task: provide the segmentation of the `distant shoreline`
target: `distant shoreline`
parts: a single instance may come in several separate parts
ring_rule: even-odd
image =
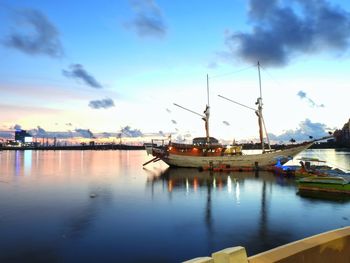
[[[120,144],[109,144],[107,145],[80,145],[60,146],[42,146],[32,147],[28,146],[24,147],[11,147],[7,146],[3,147],[0,148],[2,150],[143,150],[146,148],[143,146],[139,146]]]
[[[116,144],[97,144],[93,145],[83,145],[55,146],[51,145],[47,146],[27,146],[23,147],[9,146],[0,146],[0,150],[145,150],[144,145],[138,145]],[[312,145],[309,149],[336,149],[340,150],[341,149],[350,150],[350,148],[345,146],[339,145],[333,142],[326,142],[322,143],[316,143]],[[245,144],[241,144],[244,150],[257,150],[261,149],[261,143],[247,143]],[[289,146],[283,144],[275,144],[270,147],[276,150],[282,149]],[[264,146],[267,147],[267,145]]]

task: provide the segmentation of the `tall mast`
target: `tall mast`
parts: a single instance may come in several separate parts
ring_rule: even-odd
[[[260,64],[258,60],[257,67],[258,67],[259,87],[260,97],[258,97],[256,103],[254,103],[258,106],[258,110],[240,103],[225,97],[221,95],[218,95],[218,96],[231,102],[239,105],[254,111],[258,118],[259,131],[259,135],[262,149],[263,153],[265,153],[264,136],[264,130],[265,132],[267,141],[269,149],[270,151],[271,149],[270,143],[266,127],[264,120],[262,111],[263,109],[262,96],[261,77],[260,68]]]
[[[261,80],[260,65],[259,60],[257,64],[258,68],[259,82],[260,96],[261,100],[262,99],[262,95]]]
[[[257,100],[256,104],[258,105],[258,109],[256,113],[258,117],[259,133],[260,140],[263,153],[265,152],[264,141],[263,132],[262,115],[262,99],[261,82],[260,65],[259,60],[257,65],[258,69],[259,83],[260,96]]]
[[[192,113],[200,116],[205,123],[206,139],[207,144],[210,144],[209,129],[209,118],[210,114],[209,97],[209,78],[207,74],[207,100],[208,104],[207,104],[205,109],[203,113],[204,113],[204,115],[191,110],[179,105],[175,103],[173,103],[174,105]]]
[[[207,103],[206,108],[204,112],[205,116],[203,119],[205,122],[206,138],[207,144],[211,143],[210,142],[209,131],[209,118],[210,114],[209,97],[209,78],[207,73]]]
[[[209,103],[209,78],[207,73],[207,100],[208,104],[207,102],[208,108],[210,104]]]
[[[260,65],[259,60],[257,64],[258,68],[259,84],[260,97],[257,100],[256,104],[258,105],[258,110],[256,111],[257,117],[258,115],[259,131],[259,135],[261,143],[263,154],[265,151],[264,139],[263,132],[263,128],[264,126],[265,134],[267,139],[269,150],[271,150],[269,139],[266,128],[262,112],[263,107],[262,98],[261,78],[260,68]]]

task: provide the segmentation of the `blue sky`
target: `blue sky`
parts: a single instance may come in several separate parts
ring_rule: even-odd
[[[206,74],[209,74],[211,101],[211,135],[221,138],[251,139],[258,136],[256,114],[217,98],[218,93],[253,107],[259,94],[256,61],[261,60],[265,120],[269,132],[279,135],[307,128],[316,131],[321,127],[339,128],[350,118],[348,107],[350,82],[348,78],[350,26],[349,4],[342,1],[328,1],[314,0],[304,3],[300,0],[286,1],[262,0],[200,1],[180,1],[122,0],[115,1],[3,1],[0,5],[0,17],[2,24],[0,31],[0,93],[0,129],[9,129],[17,123],[25,129],[41,127],[49,131],[66,131],[70,129],[89,129],[94,132],[115,132],[127,125],[145,132],[174,132],[196,136],[204,135],[203,122],[200,118],[173,106],[174,102],[201,113],[206,105]]]

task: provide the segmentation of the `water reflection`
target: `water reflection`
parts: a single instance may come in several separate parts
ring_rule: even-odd
[[[257,216],[258,227],[254,233],[249,231],[250,238],[247,242],[255,248],[268,247],[272,247],[276,242],[269,238],[269,204],[270,198],[273,192],[272,187],[279,178],[268,172],[218,173],[206,172],[199,172],[194,169],[178,168],[168,168],[157,176],[152,176],[148,178],[147,185],[153,189],[161,185],[167,185],[167,191],[173,193],[176,191],[180,192],[184,189],[186,193],[192,192],[194,195],[198,192],[206,192],[205,205],[203,216],[210,238],[208,239],[215,239],[215,227],[214,220],[218,215],[213,214],[218,210],[212,206],[219,205],[215,200],[213,205],[213,194],[216,200],[221,193],[226,192],[228,197],[222,202],[226,202],[232,198],[235,202],[235,207],[240,206],[241,202],[241,191],[246,195],[242,198],[246,199],[248,192],[261,193],[260,200],[260,207]],[[277,234],[280,242],[288,241],[288,230],[284,230]],[[255,181],[253,188],[249,187],[245,188],[245,181]],[[286,187],[294,187],[295,185],[291,183],[285,183]],[[286,240],[282,240],[284,236]],[[255,183],[258,179],[258,184]],[[285,178],[285,181],[289,180]]]
[[[142,165],[148,158],[143,151],[118,151],[52,151],[14,152],[0,153],[0,180],[8,183],[0,183],[0,262],[12,261],[17,262],[156,262],[178,262],[198,256],[210,255],[214,251],[228,247],[241,245],[246,247],[249,255],[314,234],[349,224],[350,212],[350,204],[305,198],[296,194],[295,179],[276,176],[272,173],[262,172],[220,173],[200,172],[194,169],[170,169],[160,161],[142,170]],[[139,251],[136,255],[135,248]]]
[[[64,238],[71,238],[73,239],[82,238],[90,232],[97,217],[98,217],[99,211],[104,205],[111,205],[113,198],[113,194],[110,186],[106,185],[102,185],[98,186],[94,184],[90,186],[90,195],[86,200],[85,204],[81,206],[77,209],[69,214],[66,219],[64,224],[64,228],[62,236]]]
[[[297,194],[302,197],[305,198],[306,198],[314,202],[320,202],[320,201],[324,203],[324,202],[329,203],[345,203],[350,202],[350,196],[345,194],[331,193],[322,192],[306,191],[298,191]]]
[[[24,175],[30,175],[32,166],[32,151],[30,150],[28,151],[24,151],[24,157],[23,155],[24,163]]]

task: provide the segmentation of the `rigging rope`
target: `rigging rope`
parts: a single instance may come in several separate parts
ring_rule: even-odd
[[[223,77],[224,76],[236,74],[256,67],[256,65],[251,65],[251,66],[237,70],[237,71],[230,72],[216,75],[209,77],[210,79]]]

